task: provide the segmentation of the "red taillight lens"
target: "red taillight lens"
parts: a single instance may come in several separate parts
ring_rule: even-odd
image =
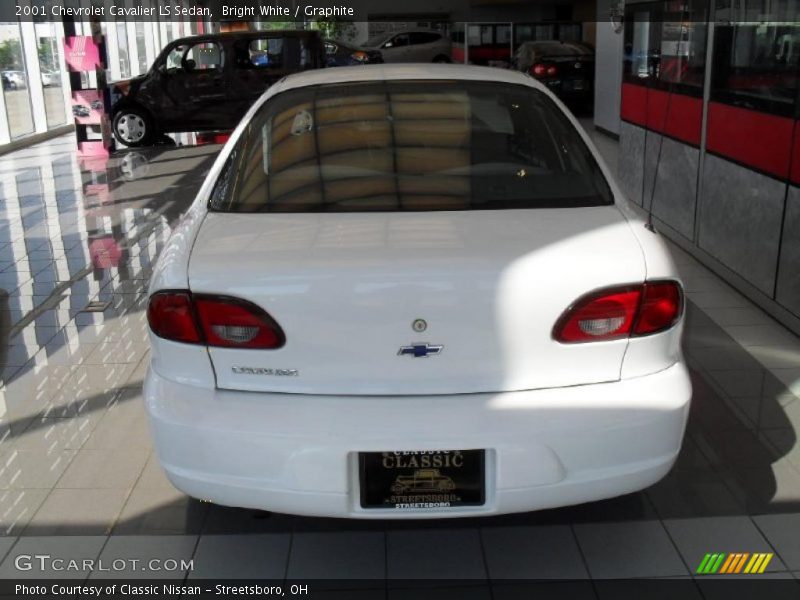
[[[285,336],[279,325],[261,308],[249,302],[235,298],[220,296],[195,296],[194,301],[206,342],[209,346],[260,349],[277,349],[285,344]]]
[[[682,313],[683,305],[682,291],[676,282],[651,282],[645,284],[638,317],[634,329],[634,335],[645,335],[662,331],[671,327],[676,323]]]
[[[564,313],[554,327],[553,338],[564,343],[573,343],[610,340],[656,333],[670,328],[677,322],[682,312],[682,290],[676,282],[665,281],[663,282],[650,282],[640,285],[600,290],[583,297]]]
[[[160,337],[174,341],[220,347],[260,349],[274,349],[282,347],[285,342],[284,332],[276,322],[261,308],[249,302],[235,298],[220,296],[194,295],[187,291],[165,291],[152,294],[148,308],[148,321],[153,332]]]
[[[639,287],[632,287],[601,290],[582,298],[558,320],[554,332],[554,337],[559,341],[569,343],[616,339],[629,336],[635,316],[641,292]]]
[[[535,77],[551,76],[555,76],[558,71],[556,65],[541,63],[537,63],[531,68],[530,73]]]
[[[150,328],[158,336],[169,340],[187,343],[198,343],[202,340],[195,320],[191,297],[188,292],[178,291],[174,292],[166,291],[155,293],[150,297],[147,315]]]

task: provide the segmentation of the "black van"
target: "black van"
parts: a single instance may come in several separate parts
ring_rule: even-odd
[[[113,83],[114,93],[119,97],[112,109],[112,130],[117,140],[128,146],[141,146],[150,143],[160,134],[168,132],[195,131],[219,131],[233,129],[250,106],[272,84],[290,73],[325,67],[325,49],[317,31],[284,31],[272,30],[201,35],[174,40],[165,47],[147,73],[132,79]]]

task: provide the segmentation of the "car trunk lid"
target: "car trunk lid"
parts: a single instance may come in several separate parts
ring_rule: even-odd
[[[259,214],[209,213],[193,247],[189,268],[189,281],[192,292],[233,296],[261,305],[280,325],[286,334],[286,345],[276,350],[209,348],[219,387],[227,389],[318,394],[377,395],[449,394],[521,390],[617,381],[628,340],[583,344],[562,344],[552,340],[552,329],[559,316],[581,295],[600,287],[644,281],[644,256],[629,226],[615,206],[558,209],[368,213]]]

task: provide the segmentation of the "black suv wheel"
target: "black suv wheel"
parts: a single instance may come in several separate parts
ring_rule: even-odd
[[[145,111],[137,107],[122,107],[115,113],[112,123],[113,134],[118,141],[123,144],[130,147],[136,147],[146,145],[152,142],[154,138],[154,128],[152,120]]]

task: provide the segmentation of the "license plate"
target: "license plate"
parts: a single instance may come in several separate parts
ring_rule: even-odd
[[[450,451],[382,452],[359,453],[360,477],[360,498],[362,508],[421,509],[431,508],[436,509],[464,506],[479,506],[485,503],[485,450],[451,450]]]

